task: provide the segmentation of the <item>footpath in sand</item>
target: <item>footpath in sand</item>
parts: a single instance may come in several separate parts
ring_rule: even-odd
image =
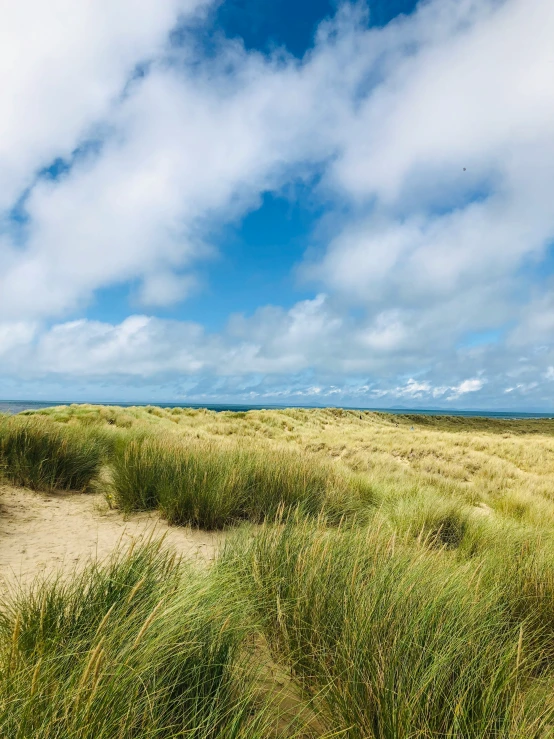
[[[165,537],[164,542],[186,558],[205,562],[213,558],[223,539],[223,534],[213,534],[181,527],[170,527],[155,513],[140,513],[125,518],[120,511],[110,510],[102,494],[44,494],[23,489],[0,485],[0,595],[4,594],[14,582],[28,583],[38,575],[48,575],[58,571],[66,572],[84,564],[92,558],[104,559],[119,545],[124,547],[147,540],[152,533],[154,538]]]

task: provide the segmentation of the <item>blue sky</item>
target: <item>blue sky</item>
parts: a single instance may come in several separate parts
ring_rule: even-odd
[[[94,3],[22,1],[7,11],[0,49],[0,398],[152,401],[554,410],[554,303],[553,296],[554,97],[552,91],[554,11],[549,0],[397,0],[366,2],[261,0],[98,0]]]
[[[277,48],[286,48],[288,52],[300,58],[313,46],[315,33],[318,25],[323,20],[332,18],[340,4],[334,0],[307,0],[301,3],[290,0],[274,0],[274,2],[260,2],[260,0],[232,0],[220,4],[214,11],[207,26],[208,33],[220,31],[230,38],[238,38],[248,50],[256,50],[267,53]],[[373,26],[384,26],[398,15],[411,13],[418,3],[413,0],[377,0],[368,7],[367,24]]]

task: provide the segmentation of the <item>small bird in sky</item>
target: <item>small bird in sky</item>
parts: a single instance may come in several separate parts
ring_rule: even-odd
[[[466,170],[466,168],[463,168],[464,173]]]

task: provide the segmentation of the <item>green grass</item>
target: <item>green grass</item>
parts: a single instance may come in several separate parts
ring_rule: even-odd
[[[12,739],[140,739],[179,737],[195,739],[264,739],[270,735],[269,723],[274,719],[256,693],[255,672],[247,647],[251,627],[240,604],[221,580],[211,579],[175,562],[175,558],[151,545],[127,554],[118,554],[104,566],[90,565],[85,571],[65,580],[39,581],[27,592],[16,592],[0,609],[0,736]]]
[[[88,434],[82,429],[65,428],[41,419],[14,416],[0,420],[0,470],[5,478],[13,484],[46,491],[59,490],[86,490],[101,469],[106,450],[106,443],[97,435]]]
[[[480,562],[479,578],[483,591],[495,590],[500,592],[503,606],[509,615],[512,624],[525,623],[523,638],[525,644],[530,646],[540,654],[542,667],[548,672],[554,664],[554,535],[551,525],[547,525],[541,530],[531,526],[485,518],[469,527],[461,543],[458,555],[459,559]]]
[[[16,739],[121,739],[190,737],[194,739],[301,739],[549,739],[554,736],[554,449],[551,421],[510,422],[485,419],[398,417],[333,409],[214,413],[191,409],[70,407],[0,421],[0,464],[9,480],[41,489],[89,487],[102,467],[106,488],[122,511],[159,509],[171,523],[214,529],[236,525],[215,565],[194,569],[149,546],[72,576],[35,584],[30,591],[19,591],[0,607],[0,735]],[[74,472],[87,468],[80,486]]]
[[[236,574],[236,583],[259,608],[259,615],[274,657],[288,665],[316,701],[324,726],[354,739],[393,739],[454,737],[478,739],[504,737],[527,739],[550,736],[553,715],[548,686],[537,675],[545,675],[544,654],[526,635],[538,626],[529,608],[514,619],[513,593],[508,593],[507,577],[499,585],[489,582],[484,588],[478,561],[459,562],[446,552],[415,545],[375,528],[340,531],[293,517],[281,525],[264,527],[255,538],[243,537],[229,543],[221,566]]]
[[[455,498],[440,494],[432,489],[415,487],[410,493],[403,496],[391,495],[384,497],[379,513],[380,518],[386,523],[391,535],[394,533],[409,536],[420,541],[426,541],[428,545],[438,548],[444,547],[454,549],[462,543],[469,529],[471,518],[471,508]]]
[[[511,536],[509,550],[518,553],[518,532],[472,528],[458,549],[439,548],[429,539],[415,541],[409,532],[392,536],[377,514],[370,527],[332,527],[294,512],[254,531],[244,527],[229,540],[220,560],[210,569],[193,569],[153,543],[114,557],[102,566],[94,563],[68,577],[37,581],[27,590],[17,590],[0,605],[0,735],[16,739],[142,739],[189,737],[196,739],[318,739],[343,736],[352,739],[547,739],[553,728],[551,624],[543,622],[553,598],[540,584],[551,567],[541,556],[539,568],[526,567],[523,579],[511,582],[521,562],[501,576],[494,537]],[[533,609],[543,597],[540,619]]]
[[[249,448],[243,445],[217,445],[212,442],[184,442],[173,437],[146,437],[132,439],[114,456],[112,482],[113,494],[116,504],[126,511],[159,508],[171,524],[186,524],[207,529],[218,529],[243,519],[258,522],[274,517],[279,509],[301,507],[307,515],[317,515],[323,511],[336,518],[373,502],[373,492],[362,478],[346,471],[341,472],[328,462],[287,449]]]

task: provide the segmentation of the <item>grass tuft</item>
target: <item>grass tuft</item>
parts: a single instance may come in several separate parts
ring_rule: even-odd
[[[172,437],[145,437],[133,439],[116,454],[113,465],[113,491],[117,505],[127,511],[160,508],[171,524],[186,524],[207,529],[218,529],[240,520],[259,522],[275,516],[278,510],[301,507],[307,515],[317,515],[325,511],[335,518],[362,508],[373,501],[373,493],[360,477],[352,473],[340,472],[330,463],[310,455],[292,451],[263,448],[247,448],[243,445],[224,446],[200,441],[185,443]]]
[[[149,545],[67,577],[38,582],[28,591],[17,591],[0,606],[0,735],[16,739],[120,739],[189,737],[193,739],[331,739],[545,739],[554,736],[554,540],[552,531],[554,467],[553,421],[509,421],[398,416],[338,409],[298,409],[216,413],[200,409],[68,406],[0,420],[0,467],[8,480],[40,489],[107,489],[123,511],[160,509],[171,523],[214,529],[240,524],[215,564],[194,570]]]
[[[551,704],[538,683],[530,687],[542,657],[537,648],[522,637],[531,625],[526,617],[514,622],[502,588],[482,587],[476,563],[457,563],[443,551],[434,551],[377,529],[330,530],[315,522],[289,517],[283,524],[264,526],[255,538],[240,537],[229,543],[221,566],[236,574],[236,583],[259,608],[259,616],[274,657],[294,672],[313,698],[325,727],[354,739],[462,737],[466,739],[535,738],[546,736],[553,716]]]
[[[14,416],[0,421],[0,466],[6,479],[14,484],[45,491],[60,490],[86,490],[99,471],[103,462],[106,447],[98,436],[86,433],[83,429],[75,429],[54,424],[39,418],[30,418]]]
[[[0,611],[0,736],[39,739],[115,739],[167,739],[186,736],[195,739],[264,739],[270,735],[268,712],[259,701],[255,705],[255,685],[243,646],[250,630],[239,603],[230,597],[223,584],[184,567],[153,544],[126,554],[118,554],[102,567],[95,564],[65,580],[39,581],[27,592],[16,592]]]

